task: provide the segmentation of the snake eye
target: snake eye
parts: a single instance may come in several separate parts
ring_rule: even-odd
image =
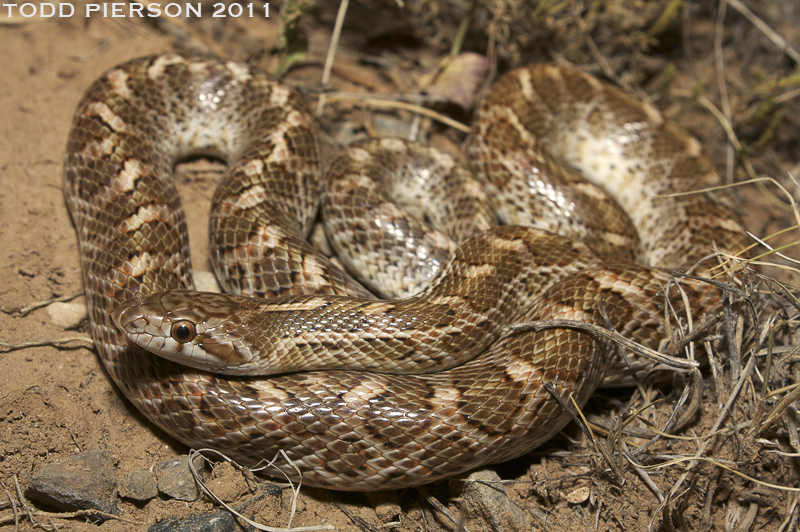
[[[194,339],[196,335],[195,327],[194,324],[188,321],[181,321],[173,324],[171,328],[171,333],[172,338],[181,343],[185,343]]]

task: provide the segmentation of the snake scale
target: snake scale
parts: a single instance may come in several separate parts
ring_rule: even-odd
[[[446,184],[427,185],[415,176],[404,186],[415,195],[442,198],[430,215],[403,215],[391,201],[373,197],[350,162],[387,168],[398,153],[415,150],[396,140],[378,140],[351,147],[330,168],[342,179],[321,183],[316,126],[295,91],[242,64],[165,55],[137,59],[109,70],[90,87],[78,107],[68,141],[65,165],[65,197],[77,231],[93,339],[108,372],[130,401],[154,423],[188,446],[215,448],[248,465],[283,450],[295,465],[277,464],[288,477],[318,487],[362,491],[418,485],[527,453],[559,431],[569,420],[541,384],[552,381],[561,397],[584,404],[611,365],[608,345],[573,329],[503,333],[504,323],[565,317],[607,325],[600,315],[601,302],[614,329],[652,348],[666,337],[664,304],[669,275],[660,269],[688,265],[710,253],[712,244],[733,252],[745,247],[744,233],[734,212],[711,193],[666,198],[662,195],[719,184],[719,178],[694,141],[650,108],[589,76],[561,66],[539,65],[516,70],[500,78],[477,111],[467,149],[476,178],[459,173]],[[256,300],[193,292],[185,217],[171,177],[175,161],[194,152],[224,157],[229,166],[214,196],[210,223],[212,261],[224,290]],[[401,298],[396,301],[379,300],[305,241],[321,198],[330,240],[346,263],[369,270],[362,278],[374,293]],[[718,307],[721,295],[714,286],[684,282],[693,318]],[[457,218],[450,233],[418,233],[418,226],[452,214]],[[372,244],[373,231],[384,224],[401,240],[394,245]],[[227,363],[269,374],[223,376]],[[400,264],[429,263],[434,273],[406,274]],[[151,353],[139,345],[205,369],[194,369]],[[589,181],[578,180],[561,165],[583,169]],[[374,358],[388,359],[389,372],[375,372]],[[427,157],[449,169],[454,161],[440,154]],[[582,218],[576,217],[583,204],[602,205]],[[389,150],[385,158],[370,162],[377,145]],[[374,218],[358,219],[354,209],[365,205]],[[488,200],[495,213],[471,201]],[[635,256],[644,266],[617,259]],[[669,300],[683,309],[673,288]],[[370,267],[363,254],[384,265]],[[321,369],[331,358],[337,370]],[[524,226],[537,225],[563,236]]]

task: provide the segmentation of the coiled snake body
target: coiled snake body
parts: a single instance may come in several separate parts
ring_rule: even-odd
[[[304,240],[316,213],[320,174],[314,123],[292,90],[238,64],[162,55],[135,60],[107,71],[87,92],[76,113],[65,157],[65,195],[79,238],[83,274],[95,344],[113,381],[150,420],[187,445],[216,448],[247,464],[286,451],[307,484],[343,490],[387,489],[425,483],[524,454],[556,433],[568,420],[541,384],[550,380],[564,399],[572,395],[582,405],[604,376],[608,345],[568,329],[502,334],[504,323],[564,317],[606,324],[600,317],[600,301],[615,329],[653,348],[664,338],[663,308],[668,275],[659,270],[600,258],[583,243],[518,225],[493,228],[471,237],[421,234],[411,220],[378,200],[375,219],[357,220],[353,205],[366,203],[368,195],[340,161],[332,163],[345,179],[323,185],[324,212],[333,246],[345,248],[343,261],[359,263],[363,250],[385,264],[363,278],[376,294],[400,278],[404,287],[385,290],[405,299],[380,302]],[[664,267],[687,265],[709,253],[712,243],[732,252],[744,247],[743,232],[734,214],[710,194],[664,199],[663,194],[715,185],[720,181],[694,142],[651,109],[584,74],[554,66],[532,66],[503,76],[479,109],[468,149],[477,175],[503,224],[533,224],[585,238],[602,255],[614,257],[611,244],[623,243],[643,262]],[[214,196],[211,220],[212,252],[218,277],[228,292],[278,298],[244,302],[215,295],[164,291],[193,289],[185,217],[170,176],[175,159],[193,152],[210,152],[225,157],[229,168]],[[392,221],[394,234],[432,247],[417,252],[401,241],[399,254],[369,242],[374,227]],[[693,317],[718,305],[719,292],[703,283],[686,284]],[[446,185],[439,192],[455,202],[436,209],[446,214],[462,210],[463,197],[487,197],[471,180],[456,193]],[[470,207],[467,217],[453,225],[468,233],[490,228],[495,218],[487,209]],[[364,163],[376,143],[393,153],[415,149],[391,139],[351,148],[345,157]],[[598,186],[575,180],[552,161],[556,157],[583,169],[617,200],[609,200]],[[192,369],[148,352],[138,345],[180,360],[197,354],[215,373]],[[276,376],[220,376],[225,364],[234,362]],[[427,262],[441,274],[405,274],[398,264]],[[575,206],[600,201],[601,213],[575,222]],[[302,363],[318,364],[331,357],[339,369],[294,373]],[[375,359],[387,359],[391,374],[373,372]],[[296,469],[284,463],[282,471],[297,480]],[[542,213],[536,221],[528,215],[531,205]],[[448,167],[446,156],[433,157]]]

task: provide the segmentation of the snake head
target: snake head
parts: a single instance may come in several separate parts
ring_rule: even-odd
[[[248,374],[250,364],[259,357],[252,348],[253,340],[243,322],[240,312],[252,299],[212,293],[196,292],[185,290],[174,290],[166,292],[143,295],[139,294],[117,307],[111,315],[113,321],[129,342],[149,352],[177,363],[199,369],[226,374]]]

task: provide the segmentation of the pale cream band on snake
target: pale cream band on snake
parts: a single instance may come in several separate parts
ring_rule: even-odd
[[[653,349],[666,337],[664,292],[671,283],[663,268],[690,265],[716,247],[736,253],[747,243],[740,223],[721,198],[705,194],[664,198],[662,194],[719,185],[718,178],[694,141],[651,109],[587,75],[563,67],[531,66],[503,75],[477,111],[467,150],[478,181],[456,168],[452,178],[428,183],[417,173],[400,187],[405,195],[435,198],[431,212],[406,214],[361,172],[365,167],[390,168],[398,156],[418,148],[391,138],[348,147],[332,165],[331,180],[321,184],[315,124],[292,89],[238,63],[187,59],[171,54],[138,59],[109,70],[89,89],[77,109],[65,157],[65,195],[77,232],[94,343],[111,377],[131,402],[155,424],[190,447],[214,447],[246,465],[285,452],[307,484],[342,490],[378,490],[422,484],[525,454],[557,433],[569,419],[542,385],[552,381],[561,397],[584,404],[612,365],[610,346],[572,329],[503,333],[505,323],[560,318],[589,321],[605,327],[601,304],[615,330]],[[184,155],[204,152],[223,157],[229,165],[211,205],[212,262],[225,291],[258,299],[193,292],[185,217],[172,180],[173,164]],[[329,239],[349,268],[367,268],[359,275],[374,293],[401,298],[396,301],[379,300],[305,241],[321,197]],[[699,317],[720,307],[721,293],[708,283],[682,281],[690,306],[686,309],[673,283],[668,297],[677,314]],[[517,225],[492,228],[496,216],[480,203],[487,199],[503,224],[536,224],[569,237]],[[428,151],[424,157],[449,170],[457,166],[448,155]],[[593,186],[552,162],[557,158],[585,172]],[[390,244],[376,238],[376,227],[387,227],[396,239]],[[298,481],[293,465],[277,463],[283,473]],[[444,224],[445,233],[428,233],[428,222]],[[252,371],[273,376],[221,376]],[[617,259],[635,255],[645,267]],[[417,274],[405,268],[421,264],[430,269]],[[599,213],[579,209],[600,204]]]

